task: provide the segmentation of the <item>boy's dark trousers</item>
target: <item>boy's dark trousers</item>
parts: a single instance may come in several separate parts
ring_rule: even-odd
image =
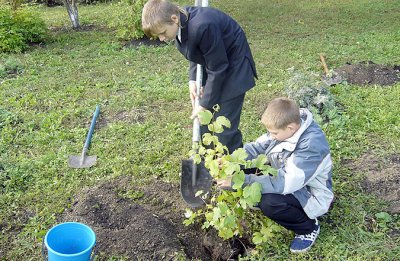
[[[225,116],[229,120],[231,124],[231,128],[225,128],[223,132],[218,134],[215,134],[218,138],[221,143],[227,147],[230,153],[239,148],[243,146],[242,140],[242,136],[241,131],[237,128],[239,128],[240,118],[244,100],[245,94],[244,94],[232,99],[222,102],[218,104],[220,106],[220,110],[214,114],[214,120],[219,116]],[[200,126],[201,135],[209,132],[208,127],[204,125]],[[212,112],[214,110],[208,109]]]
[[[311,233],[315,228],[315,219],[311,219],[307,216],[298,200],[291,194],[284,195],[278,194],[266,193],[268,194],[263,194],[259,205],[264,215],[268,217],[284,227],[289,230],[293,231],[297,234],[302,235]]]

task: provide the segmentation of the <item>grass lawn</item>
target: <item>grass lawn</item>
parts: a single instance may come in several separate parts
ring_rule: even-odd
[[[156,179],[178,184],[181,160],[187,158],[191,143],[190,115],[191,109],[187,85],[187,62],[174,46],[126,48],[115,36],[115,31],[107,25],[125,11],[117,5],[101,4],[93,6],[79,6],[79,14],[82,25],[93,25],[92,30],[72,31],[65,7],[40,8],[41,14],[52,31],[52,41],[43,46],[33,47],[23,54],[0,54],[0,63],[11,59],[19,63],[22,69],[15,77],[0,78],[0,236],[0,260],[41,260],[41,240],[49,228],[57,222],[57,216],[72,204],[75,193],[85,186],[89,186],[124,175],[133,176],[139,183]],[[267,101],[281,95],[290,77],[288,69],[292,67],[300,71],[323,73],[318,54],[325,54],[330,68],[340,67],[347,62],[354,63],[366,61],[389,65],[400,65],[400,2],[396,0],[375,1],[371,0],[308,0],[292,1],[220,0],[209,3],[230,14],[242,25],[250,42],[259,75],[256,88],[248,92],[243,110],[241,126],[245,142],[252,141],[264,132],[259,120]],[[290,239],[273,243],[279,247],[266,246],[262,257],[274,260],[394,260],[400,257],[400,214],[391,214],[388,220],[377,219],[374,214],[385,211],[386,203],[365,192],[361,185],[364,173],[350,168],[348,163],[370,153],[382,159],[400,152],[400,83],[389,87],[340,84],[330,88],[337,101],[343,105],[349,121],[339,129],[329,125],[324,127],[331,145],[334,164],[334,186],[337,199],[328,221],[322,222],[322,231],[315,247],[306,255],[291,256],[287,248]],[[68,168],[68,155],[78,155],[81,151],[96,103],[101,106],[101,112],[88,154],[99,157],[96,167],[79,170]]]

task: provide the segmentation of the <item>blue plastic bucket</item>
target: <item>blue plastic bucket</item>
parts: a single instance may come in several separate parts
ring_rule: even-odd
[[[48,251],[48,261],[89,261],[91,258],[92,250],[95,244],[96,240],[96,236],[93,230],[88,226],[84,224],[76,222],[65,222],[57,225],[50,229],[47,233],[44,240],[45,246]]]

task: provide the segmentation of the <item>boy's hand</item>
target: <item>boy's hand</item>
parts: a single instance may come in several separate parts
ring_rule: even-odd
[[[231,185],[232,179],[230,176],[229,178],[223,179],[218,179],[217,182],[217,187],[221,189],[227,190],[231,190],[232,189]]]
[[[197,95],[197,90],[196,81],[191,81],[193,80],[189,81],[189,89],[190,97],[192,105],[192,108],[194,108],[194,105],[195,99]],[[201,98],[203,94],[203,89],[205,88],[201,87],[200,90],[200,97],[198,98]]]
[[[192,120],[197,117],[198,113],[207,109],[199,105],[197,108],[193,109],[192,114],[190,117]]]

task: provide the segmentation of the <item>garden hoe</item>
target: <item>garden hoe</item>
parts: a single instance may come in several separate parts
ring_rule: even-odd
[[[211,176],[208,171],[205,167],[203,162],[197,164],[191,159],[187,160],[183,160],[182,165],[181,184],[180,186],[181,190],[181,194],[186,203],[193,208],[196,208],[204,204],[204,201],[201,196],[205,194],[209,191],[213,181]],[[197,64],[197,72],[196,79],[197,93],[194,105],[194,108],[199,107],[200,86],[202,86],[202,66]],[[198,117],[196,117],[193,122],[193,136],[192,140],[194,146],[201,140],[200,133],[200,123]]]
[[[94,165],[97,159],[97,156],[87,156],[86,154],[88,150],[91,140],[94,129],[95,128],[96,120],[100,112],[100,108],[97,104],[92,120],[89,131],[87,135],[85,143],[82,152],[80,156],[70,156],[69,159],[69,166],[73,168],[88,168]]]

